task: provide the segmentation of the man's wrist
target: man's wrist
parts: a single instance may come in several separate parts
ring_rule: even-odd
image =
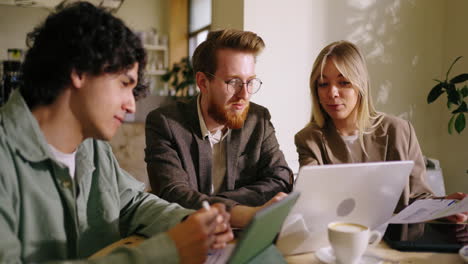
[[[253,207],[241,205],[237,205],[231,208],[231,226],[234,227],[242,228],[246,226],[251,220],[255,214],[259,209],[259,207]]]

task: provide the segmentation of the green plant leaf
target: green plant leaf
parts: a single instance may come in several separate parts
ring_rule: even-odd
[[[449,90],[456,91],[456,85],[451,83],[444,83],[444,86],[443,87],[447,90]]]
[[[451,119],[449,120],[448,127],[448,133],[451,134],[452,134],[453,130],[452,129],[455,118],[456,115],[452,115]]]
[[[183,80],[182,82],[175,86],[176,91],[178,91],[185,87]]]
[[[182,96],[188,96],[187,91],[188,93],[188,87],[191,85],[195,86],[195,77],[193,72],[193,68],[191,63],[189,57],[184,57],[178,62],[173,64],[172,68],[168,69],[167,73],[161,77],[162,81],[170,83],[170,91],[171,91],[170,95],[175,97]]]
[[[468,112],[468,108],[466,102],[462,102],[462,103],[458,108],[453,111],[452,110],[452,114],[460,113],[464,112]]]
[[[464,130],[466,123],[466,122],[465,118],[464,113],[459,113],[455,121],[455,129],[459,134]]]
[[[460,92],[463,98],[468,96],[468,86],[466,85],[462,88],[461,88]]]
[[[443,87],[443,83],[439,83],[431,89],[430,93],[428,95],[427,99],[427,103],[429,104],[433,102],[443,93],[442,89]]]
[[[450,82],[451,83],[455,84],[464,82],[468,80],[468,73],[464,73],[462,74],[461,74],[451,79]]]
[[[168,82],[170,80],[171,76],[171,72],[168,72],[166,73],[161,76],[161,80],[164,82]]]
[[[447,96],[448,101],[452,103],[453,104],[459,105],[461,102],[461,100],[459,92],[455,89],[455,85],[453,84],[449,84],[448,88],[446,90],[448,97]]]
[[[174,75],[173,82],[170,84],[174,87],[177,87],[179,82],[178,77],[177,75]]]
[[[461,58],[463,57],[461,56],[458,57],[454,60],[449,68],[449,69],[446,74],[446,78],[445,80],[446,82],[448,81],[448,77],[451,70],[455,63]]]

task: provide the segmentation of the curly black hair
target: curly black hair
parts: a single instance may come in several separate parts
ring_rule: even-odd
[[[134,90],[134,95],[137,99],[146,94],[147,88],[143,76],[146,63],[146,54],[140,39],[127,27],[121,19],[115,17],[110,13],[87,2],[77,2],[49,15],[44,22],[27,35],[26,42],[29,48],[22,67],[23,83],[20,88],[21,93],[30,109],[40,105],[48,105],[54,102],[58,96],[70,82],[71,71],[75,70],[79,73],[88,73],[94,75],[99,75],[103,73],[115,73],[131,69],[135,62],[139,64],[138,71],[138,83]]]

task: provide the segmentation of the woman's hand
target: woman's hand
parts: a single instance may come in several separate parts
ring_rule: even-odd
[[[462,212],[464,213],[460,213],[446,217],[447,220],[451,222],[466,222],[468,219],[468,212]],[[460,192],[456,192],[446,196],[445,199],[449,199],[462,200],[466,197],[468,197],[468,194]]]

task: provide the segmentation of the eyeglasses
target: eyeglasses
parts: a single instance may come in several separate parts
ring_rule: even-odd
[[[235,94],[239,93],[243,88],[244,84],[245,84],[247,88],[247,92],[250,94],[254,94],[258,92],[259,91],[262,84],[261,80],[257,78],[251,79],[246,82],[244,82],[240,79],[238,78],[234,78],[226,81],[219,77],[213,74],[207,72],[205,73],[219,79],[224,82],[227,86],[228,93],[229,92]]]

